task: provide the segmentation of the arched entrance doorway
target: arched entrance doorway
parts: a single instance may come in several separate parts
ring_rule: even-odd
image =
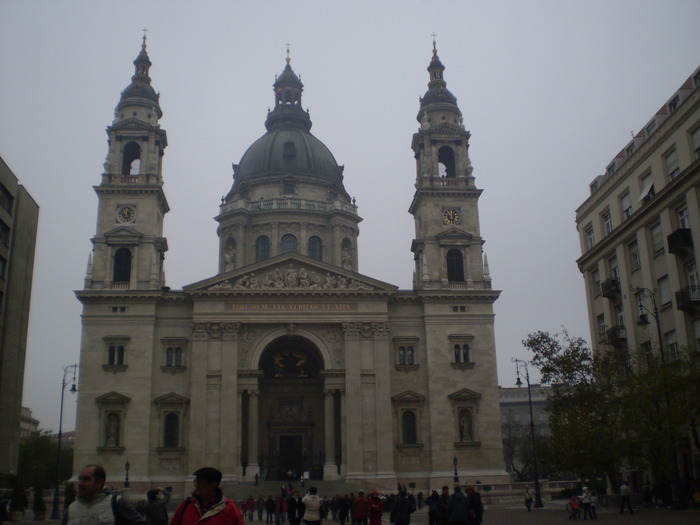
[[[273,340],[263,352],[258,366],[263,373],[259,380],[260,397],[259,410],[259,463],[262,472],[272,479],[286,479],[297,478],[306,472],[313,479],[322,479],[324,460],[324,425],[323,382],[320,372],[323,368],[323,359],[318,349],[309,339],[296,335],[287,335]]]

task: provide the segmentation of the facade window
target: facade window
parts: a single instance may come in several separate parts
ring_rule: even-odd
[[[667,305],[671,303],[671,291],[670,284],[668,276],[664,276],[657,280],[660,297],[660,301],[662,306]]]
[[[448,281],[453,282],[464,282],[464,270],[462,253],[456,249],[452,249],[448,251],[446,256],[447,272]]]
[[[171,412],[165,415],[163,426],[163,446],[167,448],[179,447],[180,437],[180,429],[179,414]]]
[[[322,246],[321,239],[317,236],[313,236],[309,238],[308,247],[308,255],[312,258],[318,260],[322,260]]]
[[[669,359],[674,361],[678,359],[679,356],[678,351],[678,345],[676,331],[674,330],[665,334],[666,355]]]
[[[631,157],[634,153],[636,148],[634,142],[633,142],[629,144],[626,149],[625,152],[627,158]]]
[[[667,176],[671,180],[675,179],[680,173],[680,169],[678,155],[676,149],[674,149],[670,152],[664,156],[664,163]]]
[[[655,254],[663,253],[664,249],[664,241],[662,229],[660,223],[655,225],[650,228],[651,243],[652,247]]]
[[[612,162],[606,169],[606,174],[609,176],[615,173],[616,171],[616,167],[615,162]]]
[[[649,172],[641,178],[640,185],[640,196],[637,202],[647,202],[652,199],[655,194],[655,191],[653,181],[652,174]]]
[[[113,282],[118,283],[127,283],[130,281],[132,261],[132,254],[130,250],[122,247],[116,250],[113,260]]]
[[[601,314],[596,317],[596,321],[598,333],[599,336],[604,336],[605,334],[606,329],[605,320],[604,314]]]
[[[639,250],[636,240],[628,245],[628,251],[630,263],[630,267],[631,271],[638,270],[641,266],[641,262]]]
[[[607,235],[611,233],[613,229],[612,221],[610,212],[608,211],[603,214],[602,219],[603,225],[604,235]]]
[[[438,151],[438,171],[440,177],[452,178],[456,178],[456,168],[454,151],[450,146],[443,146]]]
[[[280,253],[285,254],[283,253],[297,252],[297,240],[295,236],[291,234],[285,234],[281,239],[280,249],[281,247]]]
[[[624,312],[622,303],[617,303],[614,307],[614,313],[617,325],[621,327],[624,327]]]
[[[0,256],[0,278],[5,279],[6,277],[7,260],[4,257]]]
[[[401,417],[402,437],[402,444],[411,445],[417,444],[417,436],[416,413],[412,410],[404,410]]]
[[[647,136],[648,137],[656,130],[657,124],[656,125],[656,120],[652,120],[645,128]]]
[[[125,349],[124,345],[118,344],[120,345],[113,344],[108,347],[107,364],[111,366],[121,366],[125,364]]]
[[[688,285],[696,288],[700,286],[700,278],[698,274],[697,266],[696,261],[692,261],[688,263],[684,267],[687,283]]]
[[[642,357],[648,368],[653,365],[653,357],[652,346],[651,341],[646,341],[641,344],[641,349]]]
[[[678,218],[679,228],[690,228],[690,223],[687,206],[684,205],[677,210],[677,214]]]
[[[10,232],[10,228],[1,220],[0,221],[0,244],[7,246],[9,245]]]
[[[141,147],[135,142],[128,142],[124,148],[123,153],[122,168],[121,175],[139,175],[140,167]]]
[[[600,272],[596,269],[591,272],[591,278],[593,293],[594,296],[599,296],[601,293],[601,289]]]
[[[625,193],[620,199],[620,203],[622,212],[623,219],[629,218],[632,214],[631,198],[629,193]]]
[[[691,133],[691,145],[693,153],[693,158],[700,158],[700,127]]]
[[[415,370],[419,367],[416,362],[416,354],[415,349],[419,339],[415,337],[402,337],[394,338],[394,347],[396,359],[396,367],[406,371]]]
[[[4,209],[12,216],[14,198],[6,188],[4,185],[0,184],[0,206]]]
[[[616,256],[608,258],[608,264],[609,274],[611,278],[619,280],[620,276],[619,266],[618,265]]]
[[[588,226],[585,231],[586,243],[587,249],[592,249],[595,245],[595,238],[594,231],[592,226]]]
[[[171,367],[175,366],[178,367],[183,366],[183,355],[181,347],[168,347],[166,350],[166,366]]]
[[[260,262],[266,260],[270,258],[270,239],[266,236],[262,235],[256,239],[256,262]]]
[[[470,363],[470,349],[468,344],[455,344],[453,349],[454,351],[454,355],[455,363]]]
[[[669,101],[668,105],[669,113],[671,114],[675,112],[678,108],[680,104],[680,98],[678,94],[677,94]]]

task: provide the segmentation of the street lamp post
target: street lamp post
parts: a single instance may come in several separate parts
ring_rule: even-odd
[[[59,426],[57,446],[54,496],[53,498],[51,520],[55,520],[59,519],[59,497],[60,475],[60,462],[62,438],[62,422],[64,402],[64,392],[68,382],[73,382],[69,391],[72,393],[78,392],[75,383],[77,371],[77,363],[63,368],[63,375],[61,387],[61,394],[59,420]],[[68,376],[72,372],[72,377],[69,381]]]
[[[458,468],[458,460],[455,455],[453,458],[454,472],[454,483],[459,483],[459,478],[458,471],[457,466]]]
[[[126,489],[130,487],[129,477],[129,473],[130,465],[128,459],[125,464],[125,475],[124,488]]]
[[[532,450],[534,474],[535,500],[534,504],[535,508],[542,508],[543,504],[541,494],[541,490],[539,480],[539,476],[535,446],[535,432],[531,392],[531,387],[527,362],[516,358],[513,359],[516,364],[516,373],[517,379],[515,384],[519,387],[523,386],[520,377],[520,368],[524,368],[527,386],[530,422],[530,437]]]
[[[638,302],[640,315],[637,323],[640,327],[649,324],[645,311],[651,314],[654,319],[656,327],[659,349],[659,353],[662,365],[665,364],[665,355],[659,314],[654,292],[647,288],[641,287],[637,287],[635,291],[638,297]],[[681,497],[680,480],[680,474],[678,466],[675,439],[673,431],[669,423],[667,430],[670,448],[671,480],[672,500],[674,509],[679,509],[684,508],[684,503]],[[666,383],[664,381],[664,396],[667,409],[670,409],[671,403]],[[650,311],[644,304],[643,298],[651,298],[652,308]]]

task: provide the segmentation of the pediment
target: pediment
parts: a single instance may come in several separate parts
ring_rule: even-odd
[[[108,128],[108,131],[151,131],[155,129],[153,125],[138,119],[134,117],[130,117],[113,125]]]
[[[134,229],[124,226],[120,226],[115,228],[104,233],[105,238],[109,239],[116,238],[135,238],[139,239],[144,236],[142,233]]]
[[[425,396],[410,390],[407,390],[403,392],[392,397],[392,401],[396,403],[421,403],[425,400]]]
[[[439,233],[434,237],[437,239],[443,241],[452,241],[456,240],[461,241],[472,241],[474,237],[471,233],[465,231],[458,228],[453,227]]]
[[[114,391],[112,391],[97,397],[95,400],[97,404],[102,405],[118,405],[122,406],[127,404],[132,400],[129,397]]]
[[[481,394],[471,390],[465,388],[448,395],[448,398],[452,401],[473,401],[481,399]]]
[[[354,293],[387,292],[395,292],[398,287],[360,274],[295,253],[282,255],[242,268],[223,273],[205,280],[183,287],[184,292],[271,292],[278,293],[291,292],[295,293],[306,292],[318,293],[329,292]]]
[[[176,405],[180,406],[189,404],[189,399],[173,392],[170,392],[161,396],[153,400],[154,404],[161,406],[166,405]]]

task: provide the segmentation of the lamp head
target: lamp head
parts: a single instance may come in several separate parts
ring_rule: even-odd
[[[639,315],[639,317],[637,323],[638,326],[644,326],[649,324],[648,316],[645,314],[643,313]]]
[[[520,388],[522,385],[523,384],[519,375],[518,376],[516,382],[516,386]]]

